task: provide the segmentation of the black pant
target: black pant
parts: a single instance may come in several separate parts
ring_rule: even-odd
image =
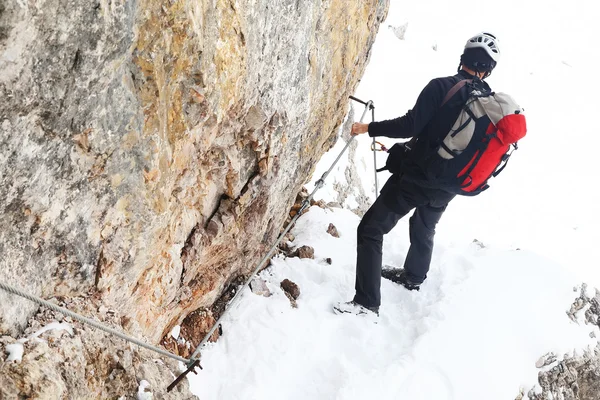
[[[361,220],[357,232],[357,251],[356,294],[354,300],[363,306],[372,307],[379,307],[381,300],[380,291],[381,277],[383,236],[392,230],[399,220],[415,208],[416,209],[409,221],[410,225],[410,247],[404,265],[408,277],[412,282],[420,283],[425,280],[429,269],[432,255],[435,226],[440,219],[448,204],[454,195],[440,190],[424,188],[403,179],[399,176],[393,175],[383,187],[380,195]]]

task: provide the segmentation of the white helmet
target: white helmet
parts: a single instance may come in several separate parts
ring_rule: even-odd
[[[489,33],[482,32],[468,40],[465,46],[465,50],[473,48],[480,48],[484,49],[491,58],[496,62],[498,62],[500,56],[500,52],[498,44],[498,41],[495,36]]]

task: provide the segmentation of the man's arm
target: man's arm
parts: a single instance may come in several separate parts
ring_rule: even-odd
[[[440,82],[435,78],[424,88],[418,98],[414,107],[403,116],[395,119],[376,122],[371,122],[368,127],[364,124],[368,130],[369,136],[374,137],[384,136],[392,138],[409,138],[418,135],[435,115],[437,112],[445,95],[445,92]],[[359,130],[355,132],[353,128],[353,133],[364,133]]]
[[[392,138],[409,138],[413,136],[415,123],[413,110],[411,108],[404,116],[394,119],[376,122],[371,122],[368,127],[369,136],[373,137],[384,136]]]

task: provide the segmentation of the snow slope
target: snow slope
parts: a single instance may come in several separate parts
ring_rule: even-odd
[[[373,48],[371,60],[355,96],[375,100],[377,120],[399,117],[409,109],[426,83],[434,77],[454,74],[465,39],[484,29],[498,35],[504,56],[488,82],[495,90],[510,93],[526,110],[529,131],[507,168],[487,192],[475,198],[458,198],[452,202],[438,227],[430,276],[419,293],[408,292],[390,282],[383,280],[381,316],[377,325],[356,317],[335,315],[330,311],[333,302],[352,299],[354,282],[355,233],[359,218],[345,209],[327,211],[314,207],[297,222],[295,245],[313,245],[316,260],[276,258],[271,268],[261,273],[274,295],[266,299],[247,290],[224,324],[224,336],[202,352],[203,372],[189,378],[193,389],[202,399],[410,399],[437,400],[514,399],[522,387],[527,391],[537,382],[536,359],[550,351],[560,355],[596,345],[590,337],[591,327],[570,322],[565,313],[576,296],[575,290],[583,281],[600,288],[600,270],[595,253],[598,236],[600,193],[594,188],[600,135],[593,121],[600,104],[596,97],[600,84],[589,72],[600,61],[586,41],[595,37],[596,3],[582,0],[537,2],[527,1],[480,2],[474,7],[441,1],[393,2]],[[404,220],[384,240],[384,263],[401,266],[408,247],[408,220]],[[361,150],[354,161],[363,174],[364,184],[374,198],[370,137],[357,137]],[[332,182],[344,180],[345,156],[316,197],[333,201]],[[278,285],[285,277],[297,283],[302,293],[294,310]],[[340,141],[317,166],[317,177],[328,168],[343,146]],[[396,27],[408,22],[404,40],[399,40],[388,26]],[[342,235],[339,239],[325,233],[329,222],[334,223]],[[385,162],[385,154],[378,154],[380,166]],[[380,187],[388,176],[379,174]],[[332,266],[323,260],[332,257]],[[394,140],[382,139],[389,146]]]
[[[312,245],[315,250],[315,260],[278,257],[262,275],[274,295],[266,298],[247,291],[224,325],[225,335],[203,352],[202,361],[203,369],[197,377],[190,376],[193,391],[203,399],[449,399],[514,399],[520,387],[529,389],[537,380],[536,360],[548,351],[564,354],[596,343],[589,336],[592,328],[571,323],[564,311],[574,298],[573,288],[579,281],[559,265],[532,252],[487,249],[473,243],[452,246],[438,245],[429,278],[419,293],[410,292],[383,279],[381,316],[377,325],[359,317],[333,315],[331,305],[336,301],[350,299],[353,294],[354,275],[355,231],[360,218],[345,209],[329,211],[313,207],[299,221],[294,231],[297,245]],[[405,236],[406,225],[391,232],[384,249],[384,263],[397,264],[402,261],[408,245]],[[278,284],[286,278],[298,284],[301,291],[297,309],[293,309]],[[325,232],[330,221],[337,227],[341,237],[336,239]],[[517,273],[523,277],[516,282],[511,276]],[[324,261],[332,257],[332,266]]]

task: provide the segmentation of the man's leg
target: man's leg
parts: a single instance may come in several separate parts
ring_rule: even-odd
[[[397,208],[393,210],[384,204],[384,199],[387,193],[381,195],[362,218],[357,230],[357,252],[356,285],[355,283],[356,294],[353,301],[367,307],[379,307],[381,300],[380,292],[381,276],[382,252],[383,236],[389,232],[397,223],[399,219],[406,215],[413,207],[404,202],[405,206]]]
[[[435,228],[447,206],[447,204],[440,207],[436,207],[429,205],[418,206],[410,219],[410,240],[411,244],[405,261],[404,268],[407,274],[407,278],[412,282],[418,284],[422,283],[426,279],[430,266],[434,242]]]

